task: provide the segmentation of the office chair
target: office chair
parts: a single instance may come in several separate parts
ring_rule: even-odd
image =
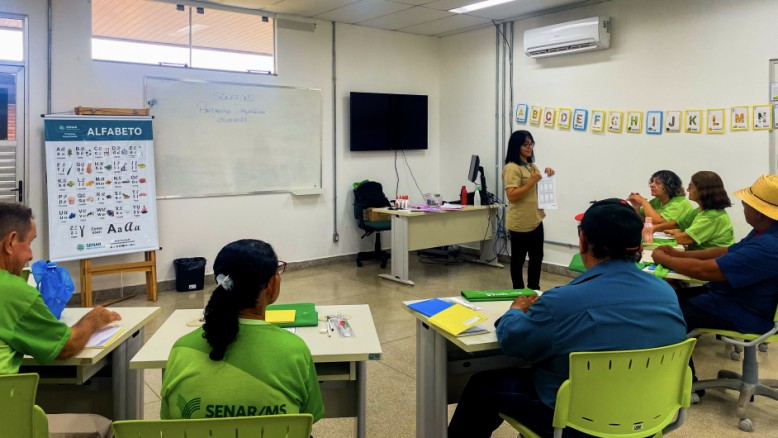
[[[703,328],[695,329],[689,333],[689,337],[696,337],[706,333],[716,334],[719,339],[745,351],[742,366],[742,374],[726,370],[720,370],[716,379],[702,380],[694,383],[693,387],[694,391],[712,388],[721,388],[734,390],[740,392],[736,412],[740,419],[739,426],[741,430],[749,432],[753,430],[753,424],[746,414],[746,405],[757,395],[762,395],[778,401],[778,379],[759,379],[758,372],[757,349],[764,351],[767,343],[778,341],[778,307],[774,319],[775,323],[772,329],[762,334],[746,334],[727,330]],[[698,394],[692,394],[692,401],[696,403],[700,401]]]
[[[12,437],[23,437],[48,438],[49,434],[47,416],[43,409],[35,404],[35,400],[39,376],[33,373],[22,374],[0,375],[0,417],[0,435]]]
[[[561,438],[565,426],[596,437],[633,437],[660,436],[676,429],[684,422],[687,409],[691,402],[692,374],[688,364],[696,339],[688,339],[680,343],[652,349],[571,353],[569,357],[570,368],[569,377],[558,390],[553,421],[555,438]],[[508,415],[499,415],[526,438],[538,438],[537,434]]]
[[[362,267],[365,260],[379,260],[381,268],[385,268],[390,256],[386,251],[382,250],[380,231],[385,231],[391,229],[391,220],[374,221],[366,220],[365,215],[365,209],[375,207],[389,207],[390,203],[383,193],[381,184],[376,182],[366,180],[362,182],[354,184],[354,215],[357,222],[357,226],[364,231],[362,239],[374,233],[376,234],[374,251],[357,253],[356,263],[358,267]]]
[[[312,428],[313,418],[311,414],[288,414],[253,417],[213,418],[201,419],[161,420],[134,420],[114,421],[113,430],[116,438],[223,438],[246,437],[281,438],[309,438]]]

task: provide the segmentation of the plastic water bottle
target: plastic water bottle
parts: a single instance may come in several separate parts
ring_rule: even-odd
[[[482,205],[481,200],[481,187],[480,185],[476,185],[474,194],[474,198],[473,205]]]
[[[653,225],[651,217],[646,217],[643,229],[643,244],[653,244]]]

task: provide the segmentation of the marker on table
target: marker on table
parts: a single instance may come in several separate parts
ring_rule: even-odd
[[[327,317],[328,337],[331,337],[333,330],[334,332],[334,327],[333,327],[329,316]]]

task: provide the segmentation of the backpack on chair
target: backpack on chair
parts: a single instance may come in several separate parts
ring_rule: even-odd
[[[383,192],[381,183],[366,180],[356,184],[354,189],[355,203],[360,204],[362,208],[383,207],[389,207],[391,204]]]

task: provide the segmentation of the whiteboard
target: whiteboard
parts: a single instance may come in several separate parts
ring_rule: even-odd
[[[322,108],[321,90],[261,85],[145,77],[145,99],[154,119],[154,133],[157,169],[157,193],[159,198],[205,197],[321,188]]]

